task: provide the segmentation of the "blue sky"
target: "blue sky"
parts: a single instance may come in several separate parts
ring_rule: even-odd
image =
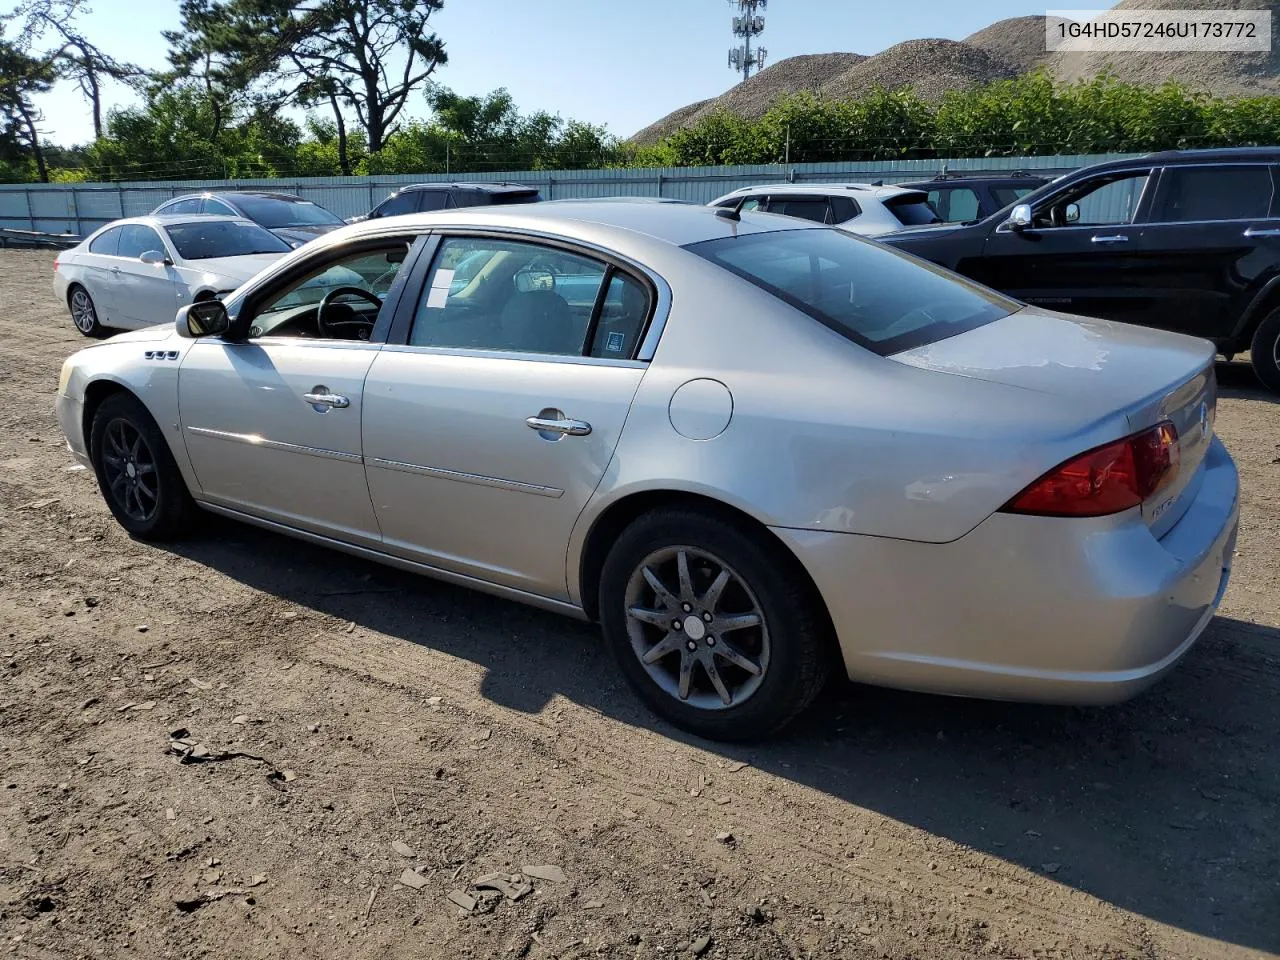
[[[723,0],[589,0],[449,0],[432,21],[446,44],[451,63],[437,72],[437,81],[463,94],[481,94],[505,85],[525,112],[540,109],[599,124],[624,137],[681,105],[724,92],[735,80],[725,61],[731,44],[730,19],[737,6]],[[762,39],[770,64],[796,54],[847,51],[872,54],[903,40],[925,37],[960,39],[998,19],[1046,11],[1044,1],[1000,0],[960,3],[951,0],[902,0],[893,4],[857,0],[771,0]],[[95,0],[91,14],[82,20],[89,36],[112,55],[150,67],[163,67],[166,48],[160,31],[178,27],[177,0]],[[58,143],[83,142],[91,137],[90,115],[77,90],[64,85],[42,99],[45,132]],[[132,104],[134,96],[118,86],[110,91],[110,104]],[[420,99],[410,104],[414,116],[426,117],[427,109]]]

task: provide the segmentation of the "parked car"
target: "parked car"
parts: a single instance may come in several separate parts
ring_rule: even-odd
[[[529,203],[541,201],[541,196],[537,188],[515,183],[494,183],[461,182],[457,183],[424,183],[407,185],[392,193],[367,215],[348,218],[349,223],[419,212],[426,212],[464,207]]]
[[[75,326],[84,336],[99,337],[114,329],[127,329],[172,322],[180,306],[199,300],[223,297],[290,249],[286,243],[253,222],[240,218],[213,216],[156,215],[116,221],[101,228],[75,246],[58,254],[54,262],[54,292],[68,306]]]
[[[711,206],[747,212],[756,210],[838,226],[842,229],[865,236],[876,236],[911,226],[942,223],[930,205],[924,192],[901,187],[854,183],[850,184],[779,184],[742,188],[712,201]]]
[[[1272,389],[1280,392],[1280,207],[1276,187],[1280,147],[1162,152],[1088,167],[1053,182],[1026,196],[1019,205],[971,225],[905,232],[880,238],[885,242],[956,271],[1025,302],[1208,338],[1227,358],[1249,349],[1257,375]]]
[[[901,186],[925,192],[929,203],[942,221],[949,223],[964,223],[979,220],[1017,202],[1049,181],[1045,178],[1016,171],[1006,176],[966,176],[962,174],[943,174],[929,181],[899,184]]]
[[[1076,703],[1119,701],[1154,681],[1185,653],[1212,616],[1226,586],[1237,522],[1238,472],[1214,431],[1214,351],[1208,341],[1031,308],[880,244],[800,220],[689,205],[588,203],[471,209],[354,227],[291,252],[226,299],[186,306],[173,327],[129,333],[71,356],[63,368],[55,406],[73,455],[94,470],[111,512],[133,536],[154,540],[187,532],[197,506],[320,544],[599,623],[625,677],[656,713],[706,737],[751,738],[776,728],[808,705],[835,663],[856,680],[952,694]],[[458,268],[483,262],[460,287]]]
[[[209,214],[238,217],[254,221],[285,241],[291,247],[298,247],[318,236],[343,226],[345,221],[322,206],[292,194],[273,192],[235,191],[214,193],[208,192],[181,196],[160,205],[152,211],[153,215],[172,215]]]

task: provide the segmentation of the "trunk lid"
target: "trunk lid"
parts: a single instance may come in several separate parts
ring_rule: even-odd
[[[1217,397],[1213,344],[1201,339],[1112,322],[1076,317],[1037,308],[1027,308],[991,324],[889,357],[894,361],[934,372],[1000,383],[1056,397],[1076,411],[1082,424],[1099,421],[1112,414],[1124,413],[1131,434],[1170,419],[1178,431],[1179,468],[1174,479],[1143,504],[1142,515],[1157,537],[1176,524],[1195,495],[1200,479],[1200,467],[1212,439]]]

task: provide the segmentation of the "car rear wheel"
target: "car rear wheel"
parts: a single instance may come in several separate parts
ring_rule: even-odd
[[[1261,381],[1272,391],[1280,393],[1280,309],[1277,309],[1264,318],[1255,332],[1251,346],[1251,357],[1254,370]]]
[[[623,532],[606,558],[600,583],[599,606],[604,635],[627,680],[654,712],[687,731],[713,739],[745,741],[776,731],[803,710],[823,687],[829,668],[826,619],[813,590],[794,559],[764,535],[716,516],[688,510],[664,510],[641,516]]]
[[[119,523],[133,536],[146,540],[175,539],[190,530],[196,509],[182,476],[159,428],[142,403],[129,394],[117,393],[104,400],[95,413],[90,434],[90,453],[100,488],[109,508]]]
[[[87,290],[83,286],[76,285],[71,288],[68,303],[73,322],[79,332],[85,336],[98,338],[106,335],[106,329],[100,324],[94,303]]]

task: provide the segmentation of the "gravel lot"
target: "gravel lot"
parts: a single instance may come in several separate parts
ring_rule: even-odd
[[[632,700],[588,627],[218,520],[205,536],[164,549],[130,541],[109,517],[89,473],[73,470],[51,411],[60,361],[83,343],[50,291],[51,254],[2,251],[0,260],[0,954],[20,957],[413,958],[503,957],[922,958],[1220,958],[1274,956],[1280,937],[1280,405],[1256,388],[1246,364],[1224,365],[1218,426],[1244,473],[1243,518],[1235,576],[1220,614],[1188,659],[1155,690],[1120,708],[1077,710],[957,701],[839,685],[783,739],[739,750],[688,739],[657,723]],[[536,878],[516,901],[471,886],[486,873],[520,874],[526,865],[560,866],[564,879]],[[183,763],[168,751],[177,727],[210,753],[208,761]],[[470,913],[447,898],[452,890],[478,899]]]

